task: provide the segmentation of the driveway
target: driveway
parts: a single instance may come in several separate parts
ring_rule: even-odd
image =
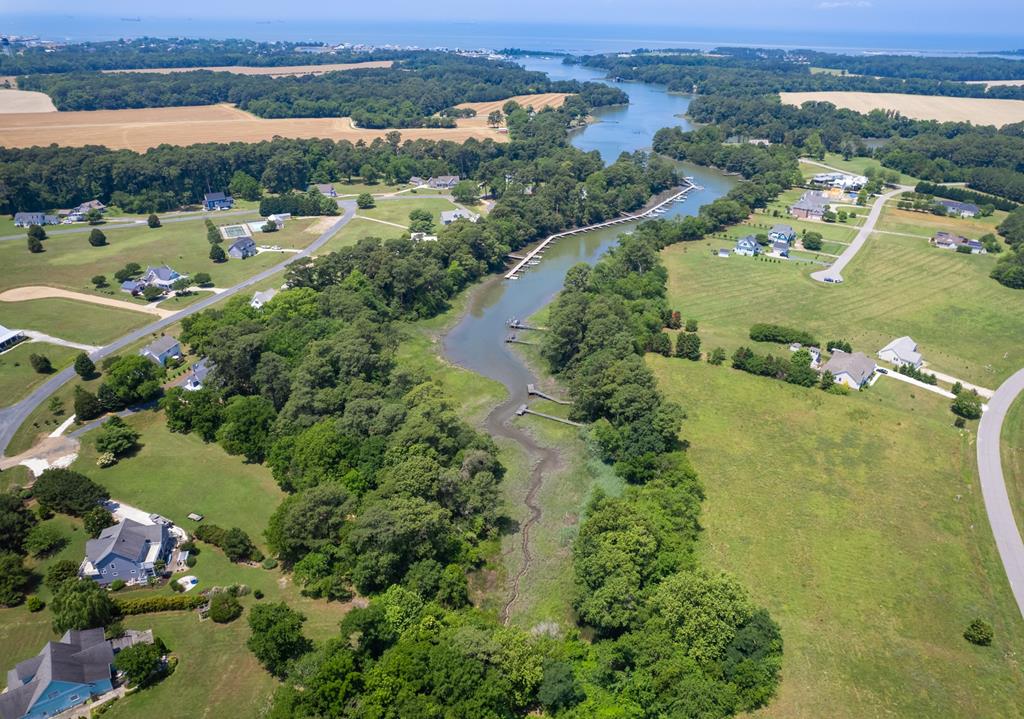
[[[1001,429],[1006,415],[1013,402],[1024,389],[1024,369],[1018,371],[997,388],[979,424],[977,438],[977,452],[979,476],[986,510],[1003,566],[1019,609],[1024,617],[1024,544],[1014,518],[1004,479],[1000,448]]]
[[[338,205],[343,211],[342,215],[314,241],[300,252],[220,293],[202,299],[170,315],[129,333],[91,354],[93,360],[98,361],[191,315],[206,309],[224,298],[229,297],[264,281],[299,259],[311,256],[329,240],[355,216],[355,202],[343,202]],[[15,433],[33,411],[58,389],[76,376],[73,367],[68,367],[53,375],[23,400],[0,410],[0,458],[3,454]]]
[[[886,202],[894,196],[913,189],[908,186],[902,186],[878,196],[874,203],[864,223],[853,241],[832,265],[826,269],[812,273],[810,277],[818,281],[833,283],[842,281],[842,271],[862,247],[872,233]]]

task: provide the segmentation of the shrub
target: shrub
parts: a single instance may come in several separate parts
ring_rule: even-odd
[[[93,228],[88,237],[88,241],[91,246],[98,247],[106,245],[107,241],[105,234],[97,228]]]
[[[849,342],[843,339],[832,339],[827,344],[827,351],[832,352],[836,349],[838,349],[849,353],[853,351],[852,346]]]
[[[953,401],[951,405],[951,409],[953,413],[964,419],[977,419],[981,417],[981,400],[975,391],[967,392],[962,391]]]
[[[964,428],[966,425],[966,420],[962,417],[956,417],[954,422],[954,426],[958,428]]]
[[[169,582],[169,586],[171,590],[175,592],[180,593],[184,592],[184,588],[177,579],[171,579]]]
[[[40,504],[52,510],[75,516],[81,516],[101,502],[109,498],[109,492],[84,475],[71,470],[59,468],[52,468],[44,471],[39,477],[33,487],[33,494]]]
[[[278,565],[278,561],[270,556],[262,561],[262,567],[267,570],[271,570],[275,569]]]
[[[263,590],[257,589],[253,591],[253,595],[256,600],[261,600],[264,596]]]
[[[44,251],[42,242],[38,239],[31,236],[27,238],[27,246],[30,253],[40,253]]]
[[[223,550],[230,560],[234,562],[253,561],[261,561],[263,557],[262,553],[257,549],[251,539],[244,531],[237,527],[227,530],[211,523],[197,528],[195,532],[196,538],[218,547]]]
[[[159,218],[156,214],[150,214],[147,219],[147,223],[150,228],[157,228],[161,227],[161,222]]]
[[[126,423],[120,417],[114,416],[104,423],[97,435],[95,441],[95,445],[98,452],[112,454],[116,457],[121,457],[136,448],[140,433]]]
[[[88,380],[95,374],[96,368],[94,363],[90,358],[87,353],[83,352],[76,357],[74,364],[74,371],[83,379]]]
[[[204,272],[200,272],[195,274],[193,278],[194,281],[197,286],[204,287],[208,286],[212,284],[212,280],[209,274]]]
[[[38,524],[30,530],[25,541],[25,547],[34,557],[43,557],[54,553],[66,544],[67,540],[57,528],[50,524]]]
[[[235,597],[228,592],[221,592],[214,595],[210,601],[209,618],[215,622],[225,624],[237,619],[242,614],[242,609],[241,605]]]
[[[750,339],[762,342],[770,342],[787,344],[796,342],[808,346],[818,346],[818,342],[810,333],[800,330],[779,325],[759,323],[752,326],[749,333]]]
[[[91,281],[97,289],[102,288],[108,286],[108,281],[104,275],[96,275],[91,278]]]
[[[154,285],[147,285],[142,292],[142,296],[146,301],[151,302],[156,300],[164,295],[164,292],[161,288]]]
[[[195,555],[191,554],[186,560],[186,566],[190,568],[195,567],[197,563],[197,559]]]
[[[361,193],[356,199],[358,209],[370,209],[375,207],[375,201],[372,195],[368,193]]]
[[[217,243],[210,246],[209,259],[217,263],[224,262],[227,258],[225,251]]]
[[[987,622],[979,618],[975,618],[968,626],[963,635],[965,639],[973,644],[981,646],[989,646],[994,638],[994,634],[992,626]]]
[[[52,365],[48,357],[40,354],[32,353],[29,358],[30,364],[35,372],[42,374],[50,374],[53,370]]]
[[[126,586],[126,582],[121,579],[117,579],[109,584],[110,590],[116,592],[121,590]]]
[[[27,597],[26,606],[30,612],[34,613],[41,611],[45,607],[45,603],[36,595],[31,595]]]
[[[694,333],[698,331],[698,321],[695,319],[687,319],[685,323],[685,331],[690,333]]]
[[[114,603],[118,613],[123,616],[135,615],[167,611],[178,611],[195,609],[206,603],[206,599],[199,595],[161,595],[127,599],[115,599]]]
[[[99,468],[106,468],[115,465],[118,461],[116,456],[110,452],[106,452],[101,454],[97,457],[96,464]]]

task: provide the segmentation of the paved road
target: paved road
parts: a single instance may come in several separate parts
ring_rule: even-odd
[[[901,186],[879,196],[875,201],[864,223],[853,241],[832,265],[826,269],[815,272],[810,275],[813,279],[823,282],[842,282],[841,272],[854,257],[868,239],[883,210],[885,203],[894,196],[913,189],[908,186]]]
[[[330,240],[335,234],[353,218],[356,209],[355,202],[340,202],[339,206],[343,211],[342,216],[307,247],[272,267],[265,270],[218,294],[212,295],[197,302],[168,317],[159,320],[127,334],[91,354],[91,358],[96,361],[114,353],[133,343],[165,328],[224,299],[265,280],[300,258],[308,257]],[[15,432],[24,422],[33,410],[64,384],[76,376],[73,367],[68,367],[52,376],[24,399],[13,405],[0,409],[0,457],[2,457]]]
[[[1024,545],[1012,512],[1003,474],[1000,447],[1000,441],[1003,422],[1012,403],[1024,389],[1024,369],[1016,372],[997,389],[980,421],[977,439],[977,455],[980,480],[986,510],[1000,556],[1012,591],[1019,609],[1024,617]]]
[[[73,227],[62,229],[48,229],[54,226],[46,226],[47,237],[86,233],[97,227],[103,231],[132,228],[146,226],[146,220],[142,219],[129,221],[113,218],[103,224],[95,226],[87,225],[77,225]],[[207,218],[228,217],[242,215],[258,214],[254,208],[247,210],[221,211],[208,212],[204,211],[177,214],[169,216],[161,216],[161,224],[167,224],[199,220]],[[24,232],[20,234],[0,236],[0,241],[25,240],[27,236]]]

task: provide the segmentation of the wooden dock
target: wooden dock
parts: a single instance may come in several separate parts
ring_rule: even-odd
[[[585,425],[570,420],[534,411],[530,409],[527,405],[523,404],[516,411],[516,416],[522,416],[527,414],[536,416],[572,426],[577,427],[582,427]]]
[[[544,240],[536,247],[525,255],[513,268],[504,275],[505,279],[518,279],[517,275],[527,264],[541,253],[553,242],[562,237],[575,235],[620,224],[646,219],[653,216],[669,204],[683,200],[688,192],[699,187],[689,180],[686,185],[669,197],[655,205],[639,213],[622,216],[591,225],[560,232],[551,235]]]

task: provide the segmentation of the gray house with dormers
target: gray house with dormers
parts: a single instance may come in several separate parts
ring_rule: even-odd
[[[127,518],[119,523],[103,530],[98,538],[89,540],[86,545],[86,556],[80,568],[79,575],[84,579],[92,579],[104,587],[119,578],[128,584],[145,583],[156,574],[155,565],[157,561],[167,562],[175,543],[164,523],[146,525]]]

